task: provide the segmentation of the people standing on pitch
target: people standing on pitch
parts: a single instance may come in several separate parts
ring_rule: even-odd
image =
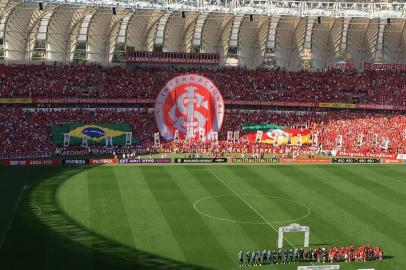
[[[242,251],[240,250],[238,253],[238,258],[240,267],[241,265],[242,267],[244,263],[243,256],[244,256]]]
[[[255,265],[255,251],[251,251],[250,261],[250,265]]]
[[[282,252],[280,248],[279,251],[277,253],[277,262],[278,264],[282,263]]]
[[[300,249],[296,248],[280,249],[277,251],[273,251],[264,249],[263,251],[247,251],[245,254],[246,259],[245,264],[247,266],[253,266],[269,264],[281,264],[304,263],[327,263],[360,261],[381,260],[383,259],[383,251],[379,245],[375,247],[362,245],[357,248],[351,245],[346,247],[333,247],[328,249],[324,248],[305,249],[301,248]],[[244,265],[244,251],[239,251],[237,255],[240,267]]]
[[[267,252],[267,256],[266,263],[268,264],[272,264],[272,257],[273,255],[271,250],[268,250]]]
[[[258,250],[256,253],[256,265],[261,265],[261,252]]]

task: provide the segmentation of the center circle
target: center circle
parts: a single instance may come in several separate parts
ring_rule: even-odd
[[[209,218],[221,221],[227,222],[249,224],[280,224],[297,222],[304,219],[309,216],[311,212],[309,207],[298,201],[281,197],[258,194],[222,194],[224,195],[209,196],[198,200],[194,202],[193,207],[198,213]]]

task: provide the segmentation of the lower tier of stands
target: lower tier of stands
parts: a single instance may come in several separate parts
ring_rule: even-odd
[[[219,135],[220,143],[218,147],[224,150],[239,152],[248,150],[255,151],[259,148],[268,150],[273,149],[274,145],[248,145],[242,142],[229,144],[224,142],[228,131],[239,131],[243,137],[242,123],[268,124],[269,123],[288,126],[306,126],[312,134],[318,134],[318,148],[327,149],[337,149],[337,136],[342,135],[342,151],[353,151],[373,153],[383,152],[388,153],[406,153],[406,115],[392,114],[383,114],[341,111],[337,112],[303,111],[237,110],[228,110],[225,115],[224,124]],[[53,143],[51,135],[51,126],[58,123],[75,122],[86,124],[97,123],[127,123],[131,126],[134,137],[138,139],[143,147],[150,147],[153,143],[153,134],[158,131],[155,122],[153,109],[36,109],[2,108],[0,112],[0,157],[27,157],[54,153],[56,147]],[[165,151],[173,149],[188,151],[196,150],[196,146],[206,150],[208,146],[193,144],[176,145],[169,143],[163,145]],[[381,148],[381,142],[383,138],[389,139],[388,149]],[[357,143],[360,133],[363,137],[362,146]],[[378,144],[373,143],[374,138],[378,138]],[[285,148],[289,146],[280,146],[277,148]],[[310,146],[301,146],[305,148]]]

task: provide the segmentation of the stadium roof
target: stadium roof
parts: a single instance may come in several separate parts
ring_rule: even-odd
[[[303,16],[324,16],[347,17],[386,18],[406,18],[406,3],[381,1],[379,2],[358,1],[284,1],[252,0],[212,0],[208,1],[200,0],[195,1],[191,0],[167,0],[145,1],[124,0],[120,1],[111,1],[105,0],[101,1],[71,0],[58,1],[52,0],[45,1],[39,0],[33,0],[33,2],[38,2],[54,4],[66,4],[86,6],[113,7],[135,9],[152,9],[177,10],[207,12],[255,14],[280,15]],[[21,1],[24,2],[32,2],[30,1]]]
[[[1,0],[0,9],[0,57],[9,62],[25,62],[36,60],[67,62],[74,60],[86,60],[108,65],[121,53],[126,50],[150,51],[154,50],[190,52],[214,52],[220,54],[221,64],[234,63],[254,68],[270,62],[289,69],[301,68],[303,60],[309,60],[314,68],[326,68],[341,60],[352,58],[356,66],[361,67],[364,62],[406,63],[406,3],[373,3],[297,1],[183,1],[170,0],[164,1],[36,1],[25,1]]]

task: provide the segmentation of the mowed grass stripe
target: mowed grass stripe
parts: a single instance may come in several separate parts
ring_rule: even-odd
[[[165,168],[188,199],[190,206],[199,199],[211,197],[209,196],[227,195],[226,191],[220,186],[214,193],[210,193],[202,184],[202,182],[212,186],[213,175],[207,175],[207,170],[203,169],[196,170],[186,167],[166,168]],[[257,244],[253,242],[252,238],[244,230],[240,224],[221,221],[202,216],[202,219],[206,225],[211,231],[227,254],[231,261],[236,262],[236,255],[239,250],[243,248],[256,249],[258,248]],[[232,220],[234,218],[229,212],[230,208],[224,208],[222,204],[217,199],[219,198],[213,198],[203,203],[208,203],[215,209],[217,216],[223,217]],[[234,202],[239,199],[234,197]]]
[[[197,214],[183,192],[179,188],[174,181],[173,176],[168,173],[163,166],[157,167],[152,167],[142,166],[140,170],[160,207],[187,261],[194,264],[203,265],[219,266],[224,270],[234,263],[229,259],[227,254],[222,247],[218,240],[203,221],[201,216]],[[188,179],[183,180],[188,182]]]
[[[263,192],[268,192],[277,196],[299,201],[305,203],[311,210],[311,214],[306,219],[296,222],[311,227],[311,234],[310,243],[317,246],[324,245],[332,245],[336,243],[349,243],[353,237],[347,234],[343,229],[340,223],[336,223],[337,213],[330,210],[335,208],[335,204],[331,204],[322,194],[315,192],[309,184],[303,179],[301,174],[295,174],[288,176],[278,169],[282,168],[286,168],[290,166],[267,166],[260,170],[246,166],[246,174],[251,176],[251,184],[255,186],[260,186]],[[238,171],[236,174],[243,175],[244,171]],[[300,179],[299,186],[295,179]],[[272,178],[268,178],[271,174]]]
[[[132,237],[128,237],[132,235],[129,222],[125,211],[124,206],[113,170],[113,166],[103,166],[93,168],[87,171],[88,177],[90,224],[90,228],[112,240],[114,240],[129,246],[134,246],[134,241]]]
[[[309,195],[309,205],[311,205],[312,211],[311,219],[308,221],[312,229],[311,236],[311,243],[315,233],[328,241],[330,246],[332,245],[337,246],[355,244],[382,244],[385,250],[393,255],[393,251],[388,248],[384,243],[394,243],[390,240],[387,240],[386,235],[381,233],[379,240],[375,243],[371,243],[371,236],[376,235],[377,231],[373,227],[370,228],[368,222],[361,217],[355,216],[341,205],[348,200],[334,189],[324,185],[320,185],[312,174],[308,174],[307,171],[317,165],[311,166],[278,166],[274,168],[302,188],[307,190],[301,193]],[[356,269],[368,267],[380,269],[382,264],[378,260],[367,264],[357,263],[346,265],[344,269]],[[390,264],[393,268],[387,269],[399,269],[399,262],[395,260],[391,260],[390,262],[386,262],[386,266]],[[328,166],[322,165],[320,168],[339,170],[338,166]],[[324,173],[319,173],[318,177],[325,179],[329,176]],[[315,218],[316,213],[322,215],[325,221]],[[400,245],[395,248],[403,249]],[[365,209],[363,205],[360,209]],[[327,222],[328,226],[325,226]]]
[[[69,178],[69,181],[66,181],[58,188],[56,196],[57,203],[61,206],[64,212],[70,217],[74,216],[75,218],[80,217],[76,220],[80,220],[81,225],[89,227],[89,204],[88,181],[86,172],[81,172]],[[41,211],[40,207],[38,207],[37,211]]]
[[[185,167],[183,170],[177,170],[178,174],[181,174],[181,180],[187,177],[188,181],[180,181],[176,178],[174,178],[176,182],[185,194],[189,198],[192,206],[196,201],[200,201],[196,206],[199,210],[206,211],[213,211],[213,213],[207,213],[217,217],[237,221],[241,220],[249,222],[261,223],[262,221],[258,216],[227,188],[223,185],[206,169],[202,169],[196,170]],[[227,221],[216,220],[209,217],[204,216],[205,219],[216,224],[223,224],[223,226],[225,221],[229,225]],[[241,229],[237,224],[233,224],[236,228]],[[170,174],[172,170],[167,169]],[[225,201],[227,205],[223,205]],[[230,202],[232,206],[230,209]],[[243,210],[242,207],[246,207]]]
[[[369,240],[372,235],[375,239],[379,239],[383,244],[387,243],[389,252],[397,252],[405,248],[405,242],[401,242],[393,243],[394,236],[397,239],[396,226],[392,228],[392,220],[396,220],[396,224],[399,228],[406,223],[406,211],[405,204],[402,205],[399,201],[394,200],[391,196],[396,196],[389,190],[387,193],[387,188],[378,188],[385,185],[379,184],[377,188],[374,184],[375,181],[380,181],[389,185],[393,185],[393,179],[385,179],[381,176],[379,180],[375,178],[374,170],[368,170],[369,174],[359,174],[368,169],[364,166],[359,166],[351,172],[350,167],[341,169],[342,174],[329,168],[321,167],[317,170],[324,170],[329,174],[325,181],[328,183],[334,182],[335,187],[345,190],[346,194],[358,200],[361,204],[349,208],[350,212],[354,208],[358,208],[362,204],[363,211],[372,221],[367,224],[372,226],[376,224],[380,225],[380,231],[363,230],[357,235]],[[319,173],[310,169],[310,173]],[[374,190],[370,186],[376,187]],[[393,234],[390,231],[394,229]],[[383,228],[387,228],[384,232]],[[398,257],[394,259],[400,259]]]
[[[405,179],[406,170],[406,166],[404,164],[396,165],[386,165],[382,164],[379,166],[375,166],[371,171],[375,173],[382,174],[389,177],[389,175],[392,180],[399,179]],[[368,167],[366,166],[365,168],[367,169]]]
[[[13,168],[2,167],[0,171],[0,179],[3,179],[0,182],[0,189],[2,192],[2,196],[0,196],[0,205],[2,206],[0,209],[0,249],[7,238],[7,234],[11,226],[19,205],[19,200],[23,193],[24,186],[28,179],[33,176],[27,168],[19,168],[18,174],[15,173],[15,169]],[[11,179],[14,181],[4,181],[7,179]]]
[[[24,264],[31,259],[31,263],[30,268],[21,267],[21,269],[61,269],[69,264],[70,256],[64,252],[61,252],[61,248],[55,245],[55,236],[44,228],[42,228],[42,232],[38,235],[34,234],[32,229],[28,228],[29,235],[24,235],[25,231],[23,232],[23,236],[19,235],[18,237],[25,237],[14,242],[19,246],[15,255],[20,256],[16,258],[17,264]],[[28,193],[23,193],[26,195],[25,206],[21,205],[20,210],[25,211],[29,203],[31,210],[35,212],[27,215],[29,219],[31,215],[36,215],[47,221],[55,222],[54,217],[59,215],[60,208],[55,204],[56,196],[54,188],[65,179],[75,176],[80,170],[68,170],[62,169],[57,173],[53,170],[40,170],[40,180],[46,180],[44,184],[45,189],[36,190],[36,187]],[[87,257],[80,261],[84,267],[92,267],[91,258]],[[63,237],[70,237],[70,231],[65,227],[61,230]],[[16,226],[22,226],[26,230],[22,222]],[[9,269],[20,269],[19,266]],[[24,219],[27,218],[23,215],[19,217]],[[34,224],[39,220],[32,220]],[[85,233],[86,240],[88,233]],[[39,239],[34,239],[39,237]]]
[[[233,172],[238,166],[234,166],[232,167],[213,167],[209,169],[213,172],[230,186],[236,193],[241,194],[264,195],[268,195],[270,194],[265,194],[258,189],[254,188],[249,184],[251,175],[243,173],[235,174]],[[275,248],[277,240],[277,232],[267,224],[260,225],[252,224],[239,224],[241,227],[257,246],[261,250],[265,248]],[[247,211],[251,213],[255,219],[262,223],[264,220],[258,216],[255,212],[236,196],[236,205],[232,207],[224,202],[221,198],[217,198],[220,204],[229,209],[229,213],[237,220],[243,218],[237,215],[245,209]],[[267,204],[261,205],[255,203],[255,197],[244,196],[244,199],[264,217],[267,222],[271,222],[269,213],[266,212]],[[215,178],[213,180],[213,175],[209,171],[205,172],[207,179],[212,179],[207,185],[208,190],[212,189],[211,192],[216,192],[219,188],[226,189],[232,196],[233,194],[221,181]],[[275,203],[269,200],[272,198],[260,197],[262,201],[268,201],[273,204]],[[283,213],[283,208],[279,208],[278,212]],[[277,230],[278,225],[271,225]],[[203,185],[208,181],[202,181]],[[291,244],[284,243],[288,246]]]
[[[328,184],[334,183],[334,187],[345,191],[347,195],[357,199],[365,205],[372,206],[377,211],[385,213],[389,217],[398,221],[406,226],[406,219],[398,219],[399,216],[406,216],[406,200],[403,198],[396,197],[397,193],[391,192],[381,184],[378,185],[371,181],[366,177],[355,172],[359,170],[351,171],[343,168],[339,171],[330,169],[313,167],[314,168],[308,168],[308,173],[315,175],[319,175],[323,172],[327,172],[328,174],[326,179],[321,180]]]
[[[379,200],[374,203],[368,204],[360,198],[359,194],[353,195],[351,193],[350,187],[343,186],[339,187],[334,181],[323,181],[320,176],[320,174],[314,173],[310,167],[307,170],[301,169],[302,172],[308,176],[309,181],[317,181],[316,188],[330,189],[334,193],[340,198],[338,205],[359,220],[359,222],[364,222],[366,226],[371,227],[382,234],[387,235],[388,229],[385,223],[391,224],[390,229],[398,232],[405,228],[405,225],[389,216],[386,212],[380,210],[375,207],[375,203],[378,204]],[[325,171],[329,174],[332,174],[343,181],[347,181],[347,178],[336,173],[336,171],[326,167],[318,167],[322,170]],[[402,234],[391,238],[402,245],[406,245],[406,235]],[[379,222],[379,220],[385,220],[385,222]],[[361,205],[364,207],[356,207]],[[352,180],[356,182],[356,179]]]
[[[252,170],[251,166],[240,166],[227,167],[227,174],[223,175],[224,179],[228,179],[228,183],[234,187],[241,194],[254,194],[262,195],[261,201],[264,201],[273,206],[272,213],[267,212],[268,208],[268,204],[256,205],[257,209],[269,222],[282,222],[279,224],[287,224],[289,220],[293,220],[302,217],[307,214],[307,210],[301,203],[297,204],[297,208],[293,207],[286,207],[287,204],[292,204],[293,198],[289,198],[280,192],[273,184],[271,189],[268,184],[272,183],[275,177],[271,172],[265,177],[261,177],[255,172],[260,170]],[[255,200],[255,196],[246,198],[248,201]],[[274,218],[273,216],[278,216],[278,218]],[[259,167],[262,169],[267,167]]]
[[[216,201],[227,214],[227,216],[233,220],[237,220],[249,221],[257,223],[263,223],[264,221],[250,208],[240,199],[228,188],[210,172],[210,168],[202,170],[192,170],[188,169],[190,173],[194,175],[200,186],[204,188],[210,196],[214,196],[213,200]]]
[[[406,188],[402,180],[406,181],[406,166],[402,166],[404,167],[403,174],[399,171],[398,176],[391,176],[387,171],[371,170],[366,167],[361,166],[356,170],[352,170],[344,169],[342,174],[351,174],[355,176],[358,181],[353,181],[357,184],[372,192],[377,194],[386,200],[390,200],[395,203],[402,206],[406,205]],[[398,166],[393,166],[393,168],[401,168]],[[364,185],[367,183],[369,185]]]
[[[144,178],[138,167],[114,167],[114,171],[122,198],[124,203],[124,206],[129,222],[136,249],[152,252],[158,255],[168,256],[173,259],[181,261],[185,260],[184,256],[160,208]]]
[[[380,232],[379,228],[372,227],[376,221],[376,217],[380,217],[379,213],[375,209],[369,208],[369,211],[365,211],[364,206],[366,206],[359,198],[349,195],[349,186],[341,187],[337,183],[338,179],[333,179],[329,174],[334,174],[334,171],[338,169],[331,166],[307,167],[303,166],[299,167],[295,167],[288,168],[288,170],[281,167],[278,169],[299,183],[301,180],[291,176],[300,174],[307,183],[311,185],[313,190],[321,194],[326,194],[324,201],[325,200],[329,200],[335,204],[337,209],[340,209],[346,213],[346,215],[340,218],[352,218],[347,220],[349,224],[353,223],[362,225],[366,230],[371,229]],[[356,207],[361,204],[363,207]],[[344,177],[341,181],[345,181]]]
[[[319,179],[320,178],[326,178],[326,175],[314,175],[313,173],[309,172],[310,168],[300,167],[301,168],[293,167],[290,171],[285,173],[291,173],[295,171],[300,171],[307,181],[311,183],[315,190],[322,192],[328,190],[331,194],[335,194],[336,208],[340,208],[352,217],[344,223],[353,226],[357,224],[358,226],[362,225],[361,228],[356,235],[357,239],[360,244],[367,244],[362,241],[368,241],[368,244],[373,244],[392,243],[392,245],[397,244],[396,248],[403,249],[404,247],[404,236],[391,234],[391,230],[400,231],[399,229],[403,227],[401,224],[371,207],[366,206],[363,202],[356,198],[347,195],[346,191],[338,188],[333,184]],[[322,166],[322,170],[335,170],[331,166],[329,168]],[[391,228],[388,228],[387,224],[391,224]],[[372,240],[376,243],[371,243]]]
[[[404,165],[395,166],[395,165],[381,165],[376,167],[372,170],[366,166],[361,168],[361,170],[363,170],[367,172],[367,174],[372,173],[370,174],[378,175],[382,176],[388,179],[389,181],[396,182],[403,180],[405,180],[406,182],[406,166]]]
[[[406,205],[406,189],[401,189],[393,190],[388,187],[394,184],[392,181],[386,181],[389,179],[381,179],[385,176],[375,173],[366,171],[364,166],[359,166],[358,170],[351,170],[351,168],[344,168],[339,172],[341,177],[349,181],[353,184],[363,189],[368,191],[373,194],[381,198],[391,202],[395,204],[403,206]],[[400,185],[402,183],[395,183],[396,185]],[[336,170],[335,172],[336,176],[338,173]],[[406,178],[406,172],[405,175]]]
[[[233,166],[208,166],[212,170],[237,191],[240,187],[246,193],[255,193],[255,188],[263,194],[269,194],[281,197],[286,197],[303,202],[311,208],[312,213],[307,219],[297,222],[311,227],[311,244],[317,246],[324,244],[339,246],[349,244],[365,243],[370,244],[382,244],[385,254],[395,257],[388,260],[363,263],[342,263],[340,270],[353,270],[369,268],[391,270],[403,270],[406,263],[404,257],[406,250],[405,246],[393,241],[393,237],[401,235],[402,231],[391,232],[391,220],[387,221],[384,217],[375,217],[376,221],[381,223],[388,227],[387,235],[370,226],[369,221],[354,217],[353,209],[348,209],[347,205],[340,205],[346,198],[340,192],[336,192],[335,187],[351,198],[355,197],[361,203],[355,206],[360,208],[356,211],[370,212],[370,208],[385,212],[385,205],[392,209],[396,204],[390,200],[385,200],[385,196],[390,196],[391,190],[385,195],[375,196],[371,189],[363,189],[362,185],[351,183],[349,176],[340,177],[339,171],[344,167],[349,171],[353,170],[362,175],[361,171],[369,172],[362,181],[367,184],[369,180],[378,182],[383,181],[393,183],[403,176],[402,171],[398,169],[393,175],[385,165],[383,170],[375,166],[370,167],[353,165],[328,166],[283,166],[287,170],[281,173],[278,166],[261,165],[257,166],[236,166],[241,168],[232,174]],[[252,241],[242,228],[231,223],[220,222],[200,215],[202,225],[208,228],[217,240],[219,248],[224,250],[227,255],[221,258],[223,262],[209,261],[213,254],[209,252],[202,254],[202,260],[191,262],[218,269],[240,269],[236,264],[236,250],[259,249],[262,248]],[[122,201],[127,204],[126,196],[130,197],[131,202],[123,207],[130,221],[130,226],[134,234],[133,221],[129,214],[135,206],[139,209],[143,208],[145,212],[151,211],[151,215],[160,215],[161,220],[167,222],[166,217],[150,188],[148,182],[157,178],[144,179],[139,167],[132,166],[128,167],[118,166],[113,168],[117,181],[118,191],[122,197]],[[186,207],[193,208],[192,202],[199,198],[211,195],[195,177],[195,170],[188,170],[196,166],[184,166],[166,166],[152,167],[157,170],[166,170],[170,175],[174,183],[186,199],[179,208]],[[64,266],[64,253],[56,250],[47,244],[46,252],[50,259],[40,258],[38,264],[48,268],[55,266]],[[127,179],[133,177],[137,179],[140,174],[143,184],[135,187],[139,193],[136,194],[137,200],[131,199],[133,184]],[[268,240],[270,232],[264,225],[252,225],[258,228],[255,233]],[[298,265],[275,265],[267,267],[259,267],[266,269],[291,270],[296,269]],[[233,207],[233,203],[226,203],[227,209],[222,208],[215,200],[211,205],[227,216],[227,210]],[[79,192],[73,196],[87,196],[77,186],[73,186],[73,191],[65,190],[66,194]],[[89,269],[99,269],[91,256],[86,263]],[[189,222],[191,214],[199,216],[195,211],[186,212],[181,209],[177,212],[186,215]],[[200,243],[194,238],[183,237],[184,241],[192,242],[195,246],[199,247]],[[86,215],[74,216],[81,224],[86,224]],[[224,190],[215,188],[212,182],[213,188],[213,194],[220,195]],[[149,200],[142,202],[143,193],[149,191]],[[172,228],[168,223],[166,227],[171,235],[175,238]],[[71,203],[80,204],[72,198],[61,203]],[[266,247],[273,248],[276,241],[269,241]],[[149,206],[148,201],[160,210],[156,212]],[[159,254],[155,247],[151,246],[151,253]],[[119,250],[108,249],[111,254],[122,252]],[[168,257],[173,257],[168,250],[161,249],[166,253]],[[390,216],[399,222],[403,217]],[[205,177],[213,177],[202,174],[199,178],[203,181]],[[385,172],[394,177],[384,178]],[[154,234],[154,231],[145,231],[145,234]],[[149,241],[150,235],[140,241]],[[303,244],[303,233],[299,238]],[[14,236],[9,240],[17,242]],[[101,244],[93,246],[101,249]],[[193,244],[188,244],[183,246],[188,248]],[[166,177],[164,173],[156,175]],[[324,184],[320,188],[318,182]],[[94,224],[90,223],[90,231]],[[199,166],[199,170],[206,166]],[[325,218],[324,222],[319,217]],[[68,236],[68,231],[63,235]],[[146,204],[141,206],[139,202]],[[367,203],[370,199],[371,205]],[[282,209],[287,206],[283,204]],[[121,182],[122,178],[126,180]]]
[[[326,185],[330,186],[331,192],[337,195],[337,204],[353,217],[349,224],[348,229],[352,229],[354,225],[362,226],[357,232],[356,236],[360,244],[378,244],[382,245],[387,253],[395,258],[389,262],[392,266],[400,266],[405,248],[404,235],[399,239],[398,229],[402,227],[400,223],[391,218],[385,213],[377,209],[376,205],[386,205],[387,203],[384,199],[368,203],[364,201],[369,192],[353,194],[353,187],[350,181],[357,181],[357,179],[344,177],[337,174],[337,168],[330,166],[319,166],[321,167],[300,168],[301,171],[306,170],[307,178],[311,175],[315,175],[315,179],[324,183],[321,185]],[[322,171],[328,172],[321,181]],[[372,240],[376,243],[371,243]],[[346,185],[342,183],[347,183]]]

